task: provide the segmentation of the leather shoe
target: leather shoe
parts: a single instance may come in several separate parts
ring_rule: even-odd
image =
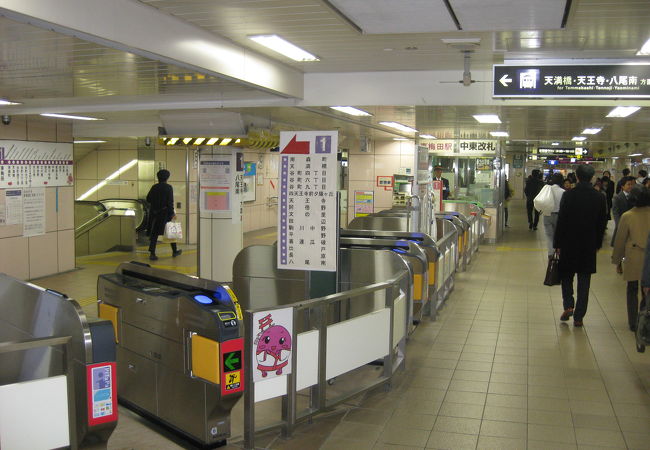
[[[568,321],[571,316],[573,316],[574,308],[569,308],[567,309],[566,310],[565,309],[560,318],[561,321]]]
[[[158,260],[158,257],[154,254],[153,253],[151,254],[150,255],[149,259],[153,261]]]
[[[182,249],[180,250],[175,251],[172,253],[172,257],[176,257],[180,255],[182,253]]]
[[[583,321],[581,320],[574,320],[574,327],[582,327],[583,325]]]

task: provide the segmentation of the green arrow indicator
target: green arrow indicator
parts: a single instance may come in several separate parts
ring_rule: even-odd
[[[240,353],[238,352],[229,352],[224,360],[224,364],[226,368],[230,371],[236,370],[239,366],[240,359],[238,354]]]

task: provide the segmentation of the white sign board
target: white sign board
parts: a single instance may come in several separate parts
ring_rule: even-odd
[[[33,236],[45,234],[45,188],[32,188],[30,189],[23,189],[22,195],[23,199],[23,236]]]
[[[292,372],[291,360],[293,335],[293,308],[285,308],[276,310],[257,312],[253,315],[254,332],[256,336],[254,342],[252,359],[253,363],[253,381],[257,382],[287,375]]]
[[[62,186],[68,186],[73,184],[73,145],[68,143],[58,143],[0,140],[0,188],[31,187]]]
[[[219,214],[223,217],[231,217],[232,186],[234,171],[233,163],[231,155],[201,155],[199,165],[199,174],[200,196],[199,206],[201,211]]]
[[[476,156],[484,156],[495,155],[498,147],[498,140],[480,140],[455,139],[451,140],[437,140],[423,144],[428,148],[429,152],[437,155],[444,156],[462,155],[467,156],[475,155]]]
[[[337,199],[337,167],[338,131],[311,131],[307,132],[280,132],[280,190],[278,262],[278,269],[326,271],[337,271],[337,255],[338,216]]]

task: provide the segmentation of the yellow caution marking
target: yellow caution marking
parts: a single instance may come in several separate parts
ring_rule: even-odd
[[[87,306],[97,302],[97,298],[96,296],[92,296],[86,298],[77,300],[75,299],[80,306]]]

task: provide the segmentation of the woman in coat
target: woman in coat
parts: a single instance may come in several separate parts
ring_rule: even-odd
[[[163,169],[157,172],[158,183],[152,186],[146,198],[150,206],[149,212],[148,231],[150,238],[149,252],[150,252],[149,260],[157,260],[158,258],[155,253],[158,236],[164,235],[166,223],[170,221],[175,217],[175,213],[173,203],[173,190],[172,186],[166,183],[171,173],[167,170]],[[183,250],[177,250],[177,243],[171,243],[172,252],[172,256],[175,257],[181,254]]]
[[[612,263],[617,264],[624,260],[623,265],[623,276],[627,284],[627,301],[628,323],[631,330],[636,331],[639,307],[638,298],[639,284],[642,274],[646,241],[650,232],[650,191],[642,186],[635,186],[631,192],[629,198],[634,207],[622,215],[619,224],[614,243],[612,258]],[[643,310],[645,303],[645,294],[642,290],[641,297],[641,307]]]

